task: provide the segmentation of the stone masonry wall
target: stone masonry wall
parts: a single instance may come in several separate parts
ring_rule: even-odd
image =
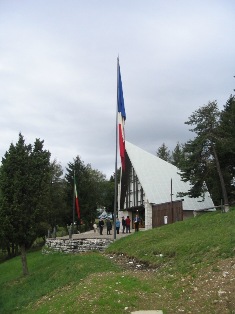
[[[87,239],[76,239],[72,240],[64,239],[47,239],[44,247],[42,251],[42,253],[47,254],[52,252],[73,253],[77,253],[93,251],[104,251],[113,240],[109,239],[89,239],[85,238]]]

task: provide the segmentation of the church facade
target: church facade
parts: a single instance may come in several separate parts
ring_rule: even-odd
[[[177,167],[161,159],[126,141],[125,144],[125,171],[122,171],[120,183],[118,189],[118,218],[129,216],[132,222],[137,214],[140,219],[140,228],[150,229],[159,225],[175,222],[193,216],[197,210],[215,210],[213,202],[208,191],[205,190],[204,196],[199,198],[191,198],[187,196],[180,197],[180,193],[186,193],[190,188],[190,183],[181,181],[180,171]]]

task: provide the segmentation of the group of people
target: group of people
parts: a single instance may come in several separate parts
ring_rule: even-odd
[[[107,235],[111,235],[112,225],[112,223],[110,219],[107,219],[106,223],[107,231]],[[100,235],[103,235],[103,231],[104,227],[105,224],[103,219],[101,218],[99,221],[98,225],[99,229]],[[119,234],[120,224],[120,222],[118,218],[116,218],[116,228],[117,234]],[[94,227],[94,232],[96,232],[97,228],[96,222],[95,224],[94,222],[93,229]]]
[[[125,218],[123,215],[122,220],[122,233],[128,233],[132,232],[130,230],[131,221],[128,215],[126,219]],[[134,219],[134,223],[135,231],[139,231],[139,229],[140,219],[138,215],[136,215]]]
[[[131,233],[130,228],[131,221],[128,215],[126,219],[125,218],[123,215],[122,220],[122,233]]]
[[[131,221],[129,216],[126,217],[126,220],[124,216],[122,217],[122,221],[120,222],[119,218],[116,218],[116,231],[118,235],[120,230],[121,225],[122,223],[122,233],[131,233],[130,229],[131,225]],[[105,224],[103,219],[101,218],[99,221],[98,226],[100,235],[103,235],[103,231],[104,227]],[[107,235],[111,235],[112,225],[112,223],[110,219],[107,219],[106,223],[107,231]],[[135,231],[139,231],[139,227],[140,219],[137,214],[134,220]],[[95,233],[97,230],[97,225],[95,222],[93,226]]]

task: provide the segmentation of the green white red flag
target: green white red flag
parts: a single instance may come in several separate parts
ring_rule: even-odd
[[[80,210],[78,198],[77,189],[75,178],[74,179],[74,195],[75,207],[77,214],[79,220],[80,218]]]

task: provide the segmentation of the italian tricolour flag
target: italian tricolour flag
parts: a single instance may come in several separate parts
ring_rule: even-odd
[[[74,180],[74,196],[75,200],[74,198],[75,203],[75,207],[77,214],[79,220],[80,218],[80,210],[78,198],[77,189],[75,179]]]

